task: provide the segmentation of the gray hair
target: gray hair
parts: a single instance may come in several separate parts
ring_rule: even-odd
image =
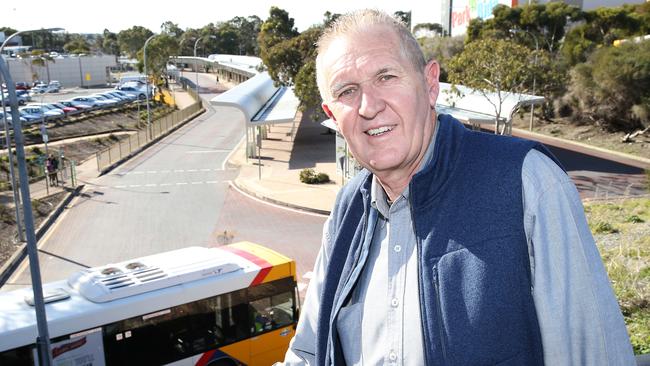
[[[317,43],[317,47],[318,55],[316,59],[317,73],[317,84],[322,98],[324,99],[330,95],[325,84],[320,55],[324,53],[335,39],[348,35],[356,33],[360,33],[369,28],[375,26],[384,26],[393,32],[397,37],[401,53],[404,58],[410,61],[415,70],[424,70],[426,63],[423,53],[417,41],[413,35],[403,22],[394,18],[386,13],[375,9],[363,9],[342,15],[333,22],[324,30]]]

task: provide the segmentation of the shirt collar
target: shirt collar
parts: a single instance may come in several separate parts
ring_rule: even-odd
[[[372,207],[378,210],[381,215],[385,218],[388,218],[390,207],[387,195],[375,175],[373,175],[370,193]],[[429,164],[433,156],[433,152],[438,131],[439,121],[437,121],[434,128],[434,132],[432,135],[427,149],[419,167],[416,173],[423,169],[427,165]],[[409,186],[407,186],[400,196],[408,200],[409,194]]]

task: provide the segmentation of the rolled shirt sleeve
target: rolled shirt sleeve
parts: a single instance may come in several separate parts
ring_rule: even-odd
[[[584,210],[578,193],[570,178],[549,157],[534,149],[526,157],[522,171],[526,234],[528,239],[533,283],[533,295],[540,327],[546,365],[635,365],[635,360],[623,318],[598,251],[584,215]]]

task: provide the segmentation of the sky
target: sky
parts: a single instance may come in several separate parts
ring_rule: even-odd
[[[117,0],[99,1],[57,0],[5,0],[2,6],[0,21],[0,27],[4,26],[19,30],[61,27],[70,33],[102,33],[105,28],[115,33],[136,25],[145,27],[156,33],[160,31],[160,25],[166,21],[171,21],[183,29],[190,28],[199,28],[211,23],[228,20],[236,16],[258,15],[263,21],[267,18],[271,6],[276,6],[288,11],[290,17],[294,18],[296,26],[300,32],[314,24],[321,23],[325,12],[342,13],[361,8],[374,8],[386,11],[392,14],[396,11],[412,11],[412,25],[427,22],[440,22],[440,0],[420,0],[331,0],[327,1],[301,0],[236,0],[232,1],[214,0],[175,1]]]

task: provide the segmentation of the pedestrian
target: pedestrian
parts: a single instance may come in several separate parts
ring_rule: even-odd
[[[57,175],[58,163],[57,161],[51,153],[47,158],[46,161],[46,168],[48,176],[50,186],[54,186],[58,185],[58,179]]]
[[[285,365],[502,365],[634,365],[635,361],[624,321],[587,223],[577,189],[553,157],[540,143],[468,130],[451,116],[436,113],[440,68],[436,61],[426,62],[416,40],[404,25],[381,11],[365,10],[342,15],[325,30],[318,43],[317,80],[325,113],[336,123],[356,160],[365,168],[343,188],[325,225],[323,240],[295,334],[286,355]]]

